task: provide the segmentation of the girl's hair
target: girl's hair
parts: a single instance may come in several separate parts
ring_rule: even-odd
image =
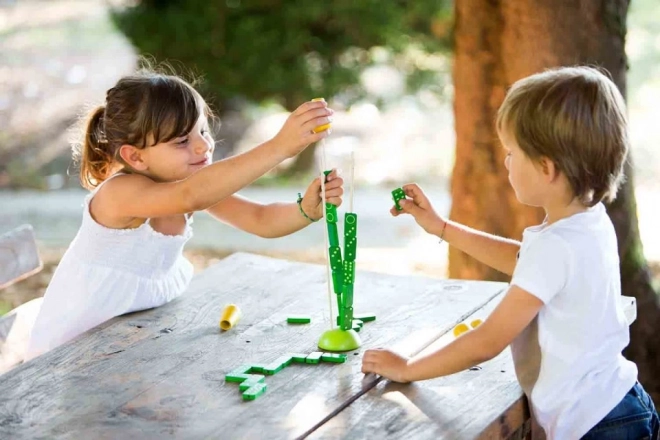
[[[113,173],[117,166],[126,166],[119,154],[121,146],[127,144],[141,149],[187,135],[193,128],[202,114],[213,118],[212,113],[202,97],[190,84],[176,75],[158,73],[148,68],[142,69],[132,75],[121,78],[116,85],[107,91],[105,103],[91,111],[86,122],[82,142],[74,145],[73,150],[74,159],[80,166],[80,179],[82,186],[90,190],[96,187]]]
[[[562,67],[530,76],[516,82],[508,92],[497,116],[497,128],[500,132],[505,129],[511,132],[525,154],[532,159],[549,158],[567,178],[576,197],[586,206],[594,206],[602,200],[609,201],[613,200],[623,179],[623,168],[629,148],[629,142],[625,104],[623,97],[613,82],[596,68],[586,67]]]

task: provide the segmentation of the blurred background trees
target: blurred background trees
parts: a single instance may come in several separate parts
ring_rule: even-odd
[[[425,62],[429,54],[449,51],[451,34],[451,5],[448,0],[424,1],[337,0],[330,2],[311,2],[307,0],[233,0],[219,1],[197,0],[141,0],[135,7],[116,10],[114,20],[140,53],[152,55],[158,61],[175,60],[193,73],[203,76],[202,90],[220,114],[234,109],[244,100],[255,102],[276,102],[290,111],[311,98],[321,96],[348,106],[368,95],[360,76],[367,68],[387,62],[405,75],[406,93],[413,93],[424,87],[437,87],[439,80],[437,69]],[[314,149],[310,148],[300,155],[288,172],[295,174],[309,171],[313,162]]]

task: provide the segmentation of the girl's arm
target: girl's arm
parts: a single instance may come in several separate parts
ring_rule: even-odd
[[[310,144],[328,136],[327,131],[313,133],[312,129],[327,122],[332,111],[326,107],[325,102],[306,102],[291,114],[278,134],[271,140],[262,144],[247,152],[211,164],[180,181],[159,183],[139,174],[120,176],[109,182],[98,195],[100,210],[115,219],[152,218],[187,213],[206,209],[254,181],[284,160],[297,154]]]
[[[459,372],[496,357],[500,353],[522,332],[538,313],[544,303],[539,298],[516,286],[512,285],[501,302],[483,324],[472,330],[465,333],[444,347],[424,356],[408,359],[389,350],[367,350],[363,358],[362,372],[367,373],[374,373],[398,382],[408,382],[429,379]]]
[[[514,240],[502,238],[491,234],[475,230],[457,223],[445,220],[435,212],[428,198],[417,184],[409,184],[402,187],[408,199],[399,201],[403,211],[398,211],[393,207],[391,213],[395,216],[405,213],[412,215],[420,226],[429,233],[440,237],[451,245],[466,253],[481,262],[508,275],[512,275],[517,261],[517,255],[520,248],[520,243]]]
[[[307,226],[313,222],[302,214],[297,203],[275,203],[264,205],[247,199],[237,195],[233,195],[220,202],[206,211],[218,220],[249,233],[265,238],[274,238],[286,236]],[[320,179],[318,178],[311,183],[306,192],[301,203],[301,207],[307,216],[315,220],[323,218],[320,193]],[[327,202],[338,206],[342,204],[341,196],[343,192],[343,181],[334,170],[328,177],[325,185]]]

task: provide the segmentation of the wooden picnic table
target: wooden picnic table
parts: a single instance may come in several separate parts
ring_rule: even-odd
[[[310,353],[318,350],[316,343],[329,324],[325,266],[292,262],[238,252],[195,276],[188,291],[180,298],[162,307],[116,318],[84,334],[69,343],[0,376],[0,439],[279,439],[302,438],[354,439],[523,438],[529,433],[529,413],[526,400],[516,380],[509,350],[474,371],[467,371],[443,378],[401,386],[360,371],[363,350],[374,347],[396,347],[408,355],[447,341],[455,324],[476,317],[485,318],[502,296],[506,283],[434,279],[420,276],[397,276],[358,271],[355,283],[355,312],[374,312],[378,318],[361,329],[362,348],[349,353],[346,363],[293,364],[266,380],[267,393],[253,401],[243,401],[237,384],[224,382],[226,373],[243,364],[264,364],[288,353]],[[225,333],[219,330],[218,321],[222,308],[229,303],[238,304],[244,314],[236,326]],[[312,315],[311,325],[287,325],[286,317],[295,314]]]

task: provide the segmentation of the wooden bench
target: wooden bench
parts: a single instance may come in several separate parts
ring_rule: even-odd
[[[43,266],[39,253],[33,228],[29,225],[24,225],[0,236],[0,291],[5,288],[40,271]],[[19,306],[8,313],[0,317],[0,375],[22,362],[30,332],[35,320],[42,302],[42,298],[37,298]]]
[[[1,290],[16,282],[24,279],[40,271],[43,266],[39,253],[33,229],[30,225],[23,225],[1,236],[0,237],[0,290]]]

